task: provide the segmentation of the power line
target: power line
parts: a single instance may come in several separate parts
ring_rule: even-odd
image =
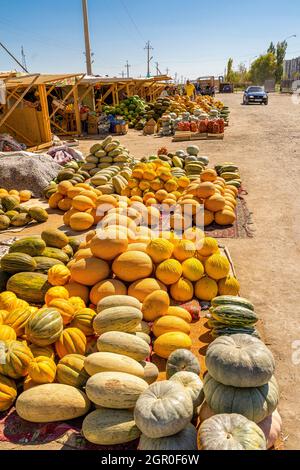
[[[151,58],[150,55],[151,50],[154,50],[152,46],[151,45],[150,41],[148,41],[144,49],[147,50],[147,78],[149,78],[151,74],[150,73],[150,63],[153,58],[153,55]]]
[[[4,45],[4,44],[0,42],[0,45],[8,54],[27,74],[28,72],[28,71],[16,58]]]
[[[138,34],[144,42],[144,40],[145,40],[138,26],[132,16],[127,6],[123,0],[120,0],[120,2],[122,5],[130,20],[136,30]]]

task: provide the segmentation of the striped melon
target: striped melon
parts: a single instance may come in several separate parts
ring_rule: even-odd
[[[244,298],[236,296],[220,296],[215,298],[211,301],[211,303],[212,307],[216,307],[226,305],[235,305],[243,307],[248,309],[254,311],[254,307],[252,303],[248,300]]]
[[[100,352],[109,352],[124,355],[136,360],[137,361],[142,361],[146,359],[150,354],[150,348],[148,344],[142,339],[137,336],[126,333],[113,331],[102,334],[97,341],[97,347]]]
[[[42,304],[44,301],[44,296],[51,286],[47,280],[47,276],[43,274],[37,273],[26,272],[22,272],[13,275],[7,282],[7,290],[13,292],[17,297],[30,303],[37,304]]]
[[[82,425],[82,433],[86,440],[98,445],[110,445],[122,444],[133,441],[139,437],[141,433],[135,424],[134,418],[132,410],[119,410],[100,408],[86,416]]]
[[[34,271],[36,267],[36,263],[34,259],[30,255],[22,253],[9,253],[5,255],[1,258],[0,266],[2,270],[10,273],[16,273],[28,271]]]
[[[102,372],[92,376],[87,382],[86,387],[86,393],[89,399],[95,404],[105,408],[122,409],[129,409],[134,407],[139,397],[148,387],[147,382],[140,378],[123,372]]]
[[[106,332],[112,331],[135,332],[136,327],[138,326],[142,319],[142,312],[138,309],[133,307],[123,306],[119,307],[115,307],[104,310],[99,314],[95,317],[93,325],[95,332],[100,335]]]
[[[256,324],[258,320],[258,316],[252,310],[236,305],[222,305],[220,306],[211,308],[210,311],[214,319],[217,320],[223,324],[234,326],[252,326]]]
[[[130,374],[142,378],[144,377],[144,370],[141,364],[140,364],[135,360],[127,356],[122,355],[113,353],[105,352],[99,352],[89,355],[85,360],[84,365],[85,369],[90,376],[94,375],[101,372],[121,372]]]
[[[139,309],[140,311],[141,307],[141,303],[135,298],[130,296],[124,295],[112,295],[114,296],[110,296],[106,297],[99,302],[97,306],[97,312],[99,313],[106,309],[123,306],[133,307]]]

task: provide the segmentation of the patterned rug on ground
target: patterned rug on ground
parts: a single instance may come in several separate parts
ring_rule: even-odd
[[[245,199],[242,195],[248,194],[243,190],[239,195],[237,201],[236,216],[236,220],[233,226],[226,226],[222,227],[214,223],[204,229],[207,235],[216,238],[254,238],[254,231],[252,218],[252,214],[249,210]]]

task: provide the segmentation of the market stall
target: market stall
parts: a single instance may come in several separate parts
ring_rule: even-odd
[[[0,132],[10,134],[20,141],[25,143],[27,147],[37,150],[50,146],[52,141],[52,132],[60,133],[66,135],[80,135],[81,131],[81,125],[80,114],[78,104],[78,86],[85,75],[82,74],[49,75],[35,74],[27,75],[7,77],[4,81],[6,90],[6,104],[2,107],[0,117]],[[68,110],[66,109],[71,96],[73,103],[72,114],[74,123],[71,131],[68,125]],[[62,91],[66,86],[70,88],[66,92]],[[60,114],[61,119],[57,119]]]

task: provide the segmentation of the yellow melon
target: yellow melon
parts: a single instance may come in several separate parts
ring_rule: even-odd
[[[130,252],[123,253],[116,258],[113,263],[112,268],[113,271],[116,276],[123,281],[129,282],[133,282],[140,279],[150,276],[153,270],[153,264],[150,256],[145,253],[138,251],[132,251]]]
[[[226,278],[222,279],[218,282],[219,294],[219,295],[223,295],[238,296],[239,294],[240,289],[240,285],[238,281],[235,277],[231,276],[227,276]]]
[[[215,280],[212,279],[207,276],[206,276],[201,279],[195,284],[195,294],[198,299],[204,301],[210,301],[218,295],[218,285]]]
[[[128,295],[134,297],[140,301],[140,302],[144,302],[145,298],[152,293],[158,290],[163,290],[161,291],[167,292],[167,288],[166,287],[163,283],[156,279],[152,278],[146,278],[137,281],[131,284],[128,289]]]
[[[152,322],[161,316],[166,314],[170,305],[170,301],[168,293],[161,290],[157,290],[148,295],[145,299],[142,306],[143,319],[148,322]]]
[[[202,240],[202,245],[197,251],[199,255],[204,256],[209,256],[217,252],[219,249],[217,240],[211,237],[205,237],[203,241]]]
[[[213,279],[218,281],[228,276],[228,275],[230,271],[230,264],[228,260],[225,256],[219,254],[215,254],[211,256],[210,256],[205,263],[205,270],[209,277]]]
[[[166,314],[167,315],[178,317],[184,320],[185,322],[190,323],[192,322],[192,317],[190,313],[184,308],[175,306],[170,306]]]
[[[209,182],[203,182],[198,185],[196,192],[196,196],[202,199],[205,199],[210,197],[214,195],[215,193],[215,187],[213,183]]]
[[[224,210],[216,213],[215,216],[215,220],[217,224],[222,226],[231,225],[235,223],[236,217],[233,211],[225,208]]]
[[[205,208],[206,209],[212,212],[217,212],[224,209],[225,205],[226,202],[224,197],[219,194],[220,195],[216,194],[206,199],[204,204]]]
[[[165,239],[161,238],[157,238],[150,241],[147,246],[147,252],[148,254],[152,259],[154,263],[158,264],[165,260],[169,259],[172,255],[174,248],[173,244],[169,241]]]
[[[157,338],[154,343],[154,352],[159,356],[166,359],[170,356],[170,354],[178,349],[186,349],[190,350],[192,346],[192,342],[190,338],[187,334],[180,332],[170,332],[162,335]]]
[[[156,270],[156,275],[157,279],[164,283],[166,285],[171,285],[177,282],[180,278],[182,274],[182,268],[181,263],[177,260],[173,259],[169,259],[159,264]]]
[[[70,268],[72,280],[80,284],[87,286],[93,286],[97,283],[109,277],[110,268],[107,262],[103,260],[94,257],[92,258],[82,259],[75,262]]]
[[[69,222],[71,228],[75,231],[82,231],[86,230],[90,228],[94,225],[94,220],[93,216],[87,213],[82,212],[78,212],[72,215],[71,216]]]
[[[97,235],[91,240],[90,249],[94,256],[108,261],[113,260],[117,256],[126,251],[128,246],[128,240],[126,236],[122,236],[122,232],[118,232],[118,236],[116,236],[115,231],[109,229],[105,231],[98,231]]]
[[[199,259],[193,257],[186,260],[182,263],[183,276],[190,281],[195,282],[202,278],[204,275],[204,269],[203,265]]]
[[[192,300],[194,293],[194,289],[193,285],[189,280],[184,278],[180,278],[176,283],[171,285],[170,292],[171,296],[175,301],[182,302],[186,302]]]
[[[106,297],[116,295],[127,295],[127,289],[125,285],[121,281],[114,279],[107,279],[98,283],[91,289],[90,296],[90,300],[93,305],[97,305],[99,301]]]
[[[201,182],[214,182],[217,178],[218,175],[217,174],[215,170],[211,169],[207,169],[203,171],[202,172],[200,176]]]
[[[155,320],[152,329],[153,334],[158,337],[166,333],[173,332],[181,332],[189,335],[191,330],[189,323],[180,318],[176,316],[166,315]]]
[[[194,256],[196,251],[196,247],[193,241],[183,239],[185,240],[182,240],[175,246],[173,254],[176,259],[182,262],[183,261],[189,258],[195,257]]]

